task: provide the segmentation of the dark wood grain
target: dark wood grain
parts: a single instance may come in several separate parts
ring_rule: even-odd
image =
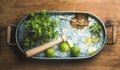
[[[31,12],[35,12],[40,11],[44,9],[51,11],[85,11],[93,13],[100,17],[104,23],[107,19],[113,20],[115,25],[117,26],[117,42],[115,45],[105,46],[101,52],[96,56],[92,58],[84,60],[44,60],[32,60],[23,58],[15,48],[17,46],[8,46],[6,43],[6,31],[1,31],[0,33],[2,37],[0,40],[0,70],[119,70],[120,68],[120,28],[120,1],[118,0],[0,0],[0,26],[5,27],[6,27],[11,24],[17,24],[22,17]]]

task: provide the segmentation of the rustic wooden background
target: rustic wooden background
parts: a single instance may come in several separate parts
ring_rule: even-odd
[[[35,12],[40,11],[44,9],[51,11],[85,11],[93,13],[100,17],[104,23],[107,19],[110,19],[114,21],[114,25],[118,26],[117,27],[117,43],[114,45],[105,46],[101,52],[96,56],[92,58],[84,60],[33,60],[22,58],[20,54],[18,54],[17,50],[14,48],[17,46],[8,46],[6,43],[6,30],[0,32],[0,38],[1,36],[0,43],[0,70],[120,70],[120,29],[120,1],[118,0],[0,0],[0,27],[6,27],[12,24],[17,24],[22,17],[31,12]]]

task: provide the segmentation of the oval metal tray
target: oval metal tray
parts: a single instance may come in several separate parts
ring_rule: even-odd
[[[105,44],[106,40],[106,29],[103,23],[100,19],[101,18],[99,18],[95,15],[87,12],[73,11],[75,12],[71,11],[50,11],[46,13],[50,14],[51,16],[55,16],[62,15],[69,16],[77,14],[84,14],[89,16],[93,18],[98,21],[98,22],[102,28],[103,34],[103,42],[101,44],[101,48],[99,49],[98,50],[95,54],[91,55],[87,56],[89,55],[85,56],[84,56],[80,57],[82,56],[74,57],[52,57],[50,58],[48,57],[34,56],[30,58],[39,59],[83,59],[92,57],[98,54],[103,48]],[[25,53],[22,48],[19,42],[22,40],[20,39],[23,39],[22,35],[23,37],[25,32],[24,31],[23,25],[24,27],[24,22],[28,19],[28,15],[26,16],[18,23],[15,36],[16,40],[16,42],[21,52],[25,55]]]

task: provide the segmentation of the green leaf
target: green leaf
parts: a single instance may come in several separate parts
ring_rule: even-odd
[[[57,27],[58,23],[58,21],[51,19],[49,14],[46,13],[46,10],[43,10],[39,13],[32,13],[31,12],[30,17],[25,23],[25,27],[28,33],[27,40],[26,37],[23,41],[24,46],[28,48],[33,48],[30,46],[34,46],[39,43],[40,44],[44,44],[44,43],[49,41],[57,36],[58,36],[58,32],[55,32],[55,28]]]

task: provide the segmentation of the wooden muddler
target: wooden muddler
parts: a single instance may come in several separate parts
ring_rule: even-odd
[[[43,51],[49,48],[54,46],[55,45],[59,44],[60,42],[65,41],[67,40],[65,36],[63,36],[54,41],[49,42],[45,44],[34,48],[27,51],[26,52],[26,56],[29,57],[30,57]]]

